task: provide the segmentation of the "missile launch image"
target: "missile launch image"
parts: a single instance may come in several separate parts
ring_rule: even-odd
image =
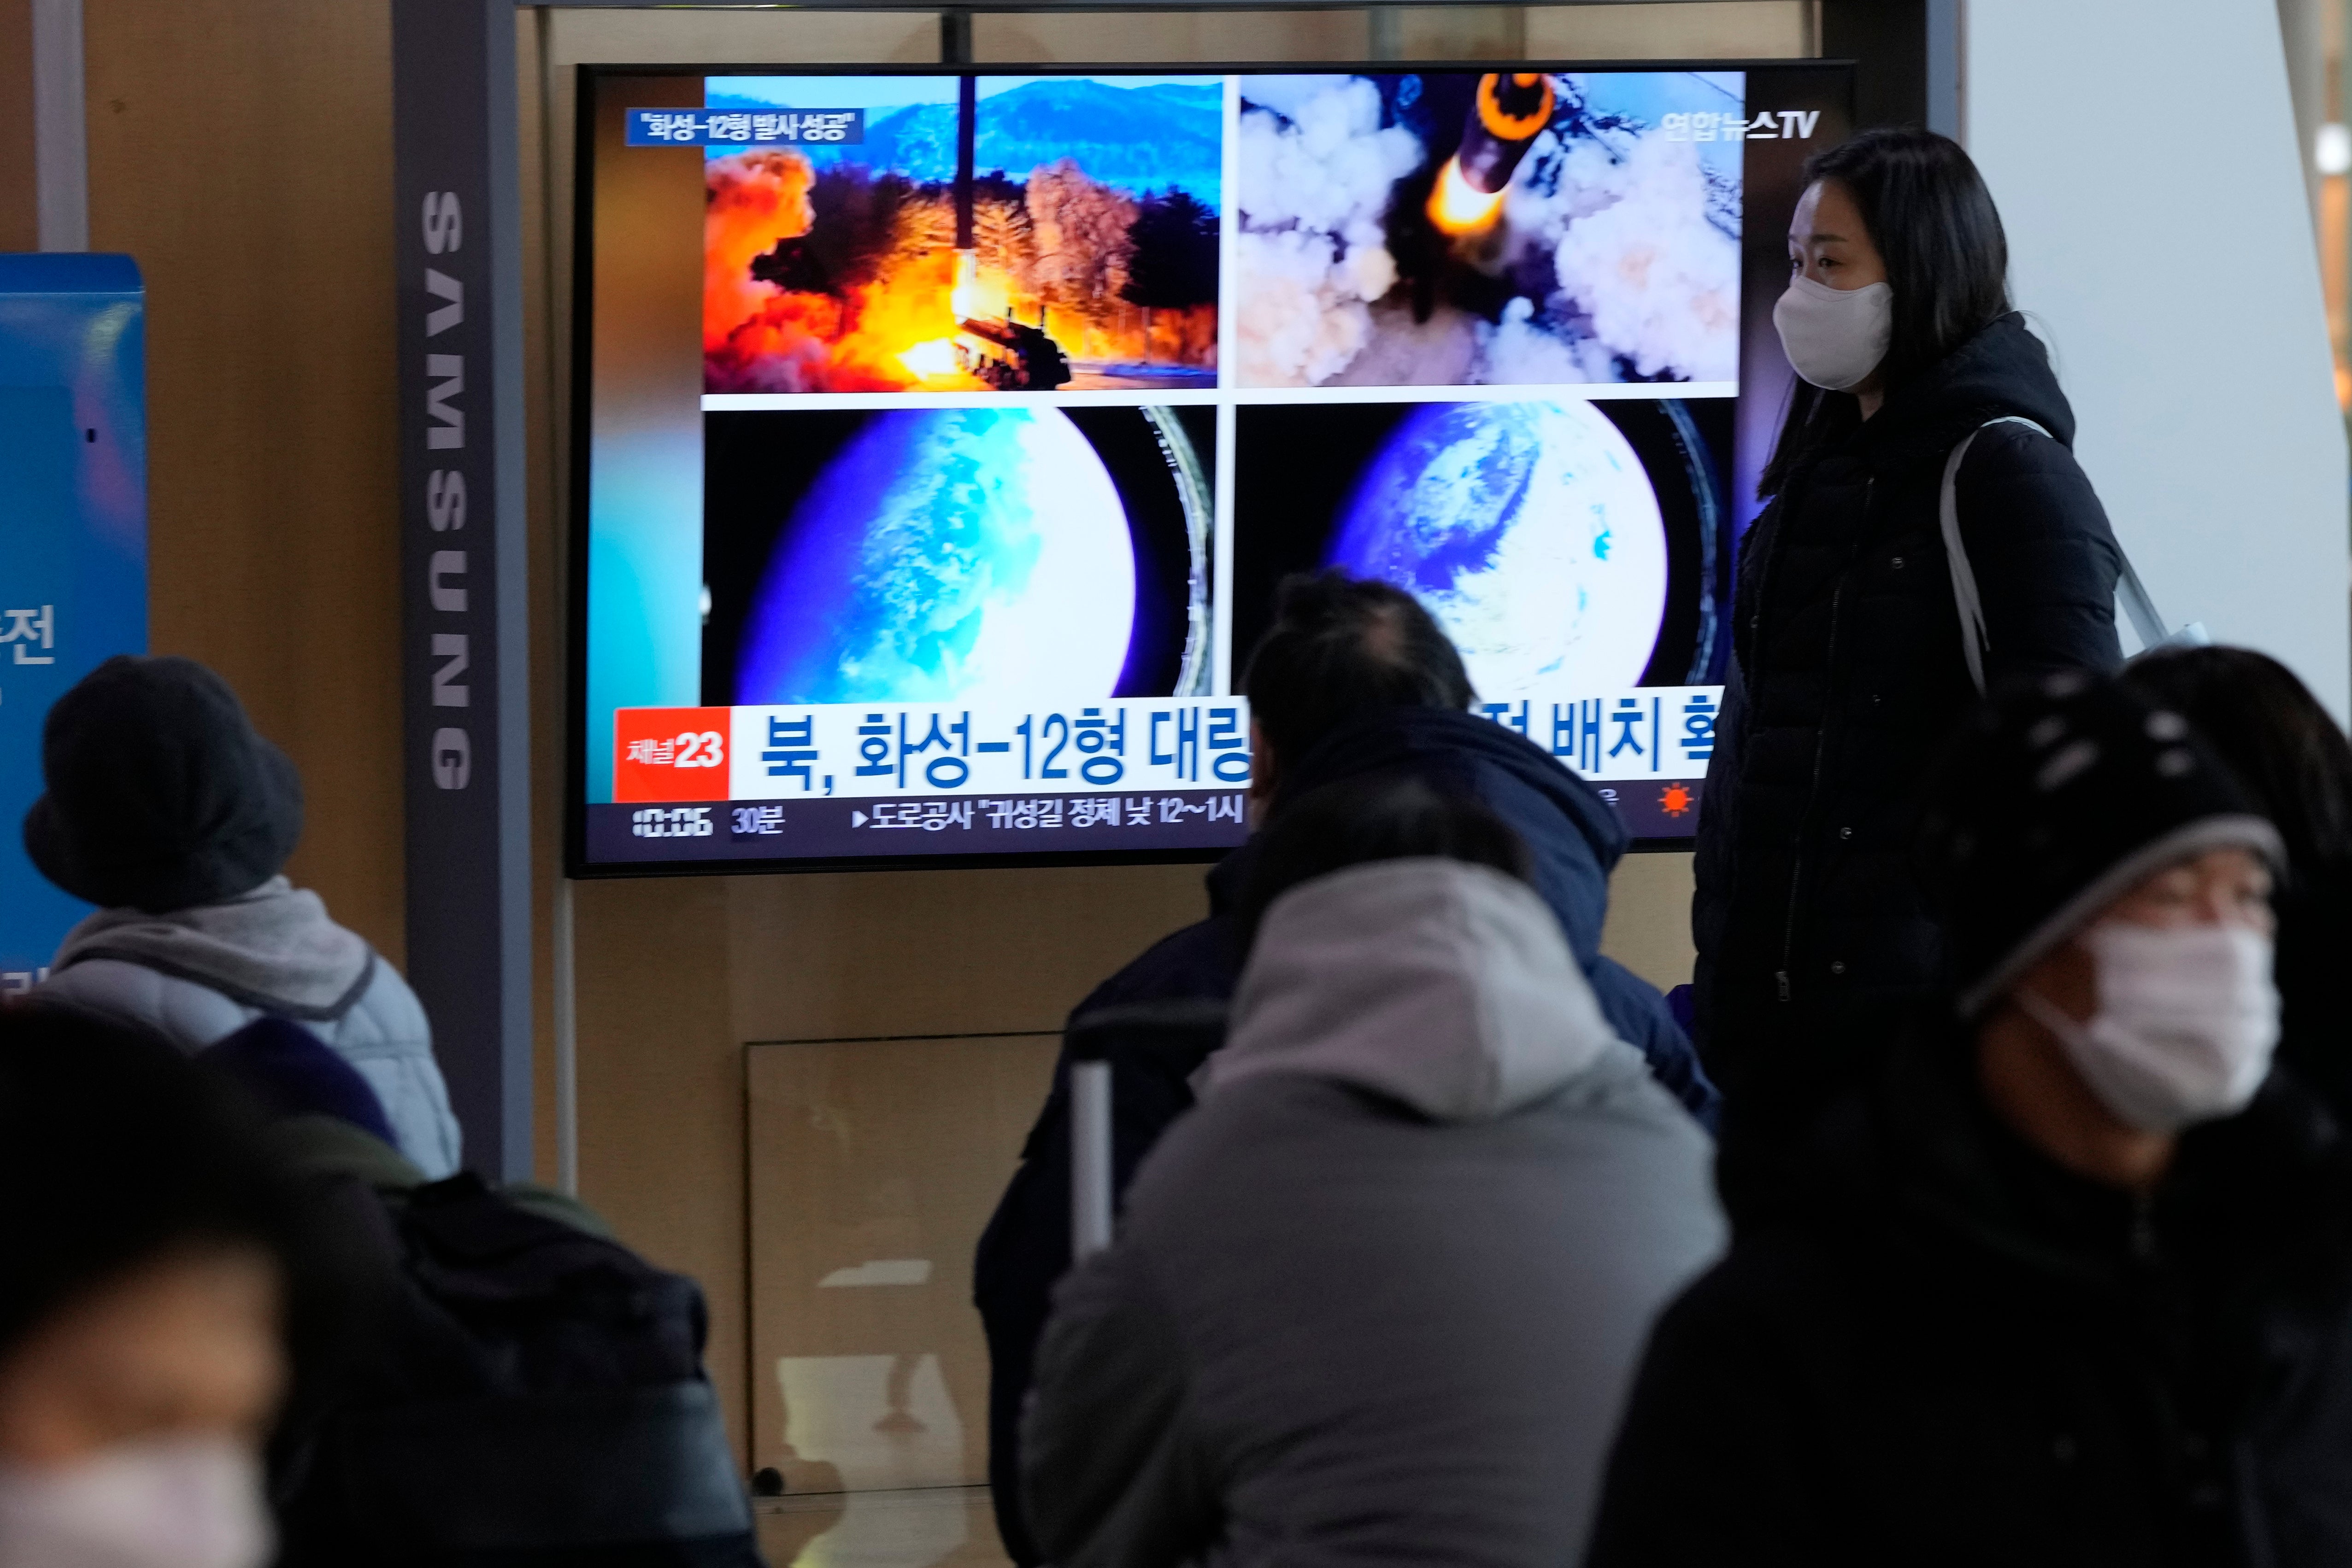
[[[1536,73],[1494,74],[1481,76],[1457,152],[1441,168],[1428,204],[1429,219],[1444,233],[1454,235],[1482,234],[1492,228],[1499,217],[1508,182],[1536,138],[1549,127],[1556,101],[1549,77]]]
[[[711,77],[705,90],[711,107],[810,108],[809,91],[866,111],[862,142],[719,152],[706,161],[703,335],[706,391],[761,392],[999,392],[1215,387],[1223,157],[1223,87],[1220,78],[968,76],[829,78],[819,90],[799,77]]]
[[[1737,378],[1745,75],[1738,72],[1433,72],[1247,78],[1243,87],[1234,289],[1236,384],[1261,387],[1702,382],[1726,396]]]

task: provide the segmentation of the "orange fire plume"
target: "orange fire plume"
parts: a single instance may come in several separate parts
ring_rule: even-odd
[[[710,160],[705,165],[707,189],[703,329],[707,384],[716,391],[807,391],[820,387],[831,341],[842,329],[843,304],[825,296],[786,292],[750,273],[752,262],[782,242],[807,235],[814,220],[809,197],[814,172],[805,157],[790,151],[751,151]]]
[[[1432,189],[1426,210],[1433,224],[1443,233],[1457,236],[1484,234],[1497,222],[1511,177],[1537,136],[1549,124],[1556,100],[1549,77],[1539,73],[1491,73],[1480,78],[1473,107],[1466,118],[1459,151],[1446,162]]]
[[[859,269],[860,279],[824,292],[793,290],[751,275],[754,261],[814,228],[814,172],[804,155],[761,150],[708,161],[704,306],[706,385],[712,391],[824,392],[974,390],[987,386],[971,369],[971,336],[959,323],[1014,319],[1026,326],[1044,322],[1055,341],[1074,358],[1113,362],[1214,365],[1215,306],[1145,309],[1122,297],[1132,202],[1068,167],[1033,173],[1025,197],[983,196],[979,244],[970,251],[953,248],[951,200],[944,192],[918,192],[902,209],[884,252]]]
[[[872,281],[832,294],[790,291],[751,275],[751,263],[782,243],[808,234],[814,221],[809,196],[815,179],[808,159],[793,152],[763,151],[732,154],[708,162],[705,248],[704,337],[707,382],[715,391],[831,391],[950,390],[981,385],[957,367],[950,353],[905,356],[919,345],[950,339],[956,328],[949,296],[953,286],[953,258],[927,247],[891,256]]]
[[[1444,235],[1458,235],[1483,233],[1493,225],[1504,203],[1504,191],[1489,193],[1475,189],[1464,175],[1458,156],[1447,160],[1432,192],[1427,211],[1432,221]]]
[[[749,151],[708,161],[703,305],[705,352],[723,350],[733,331],[758,315],[780,293],[774,286],[751,277],[751,262],[783,240],[807,235],[814,220],[809,196],[814,172],[805,156],[788,151]]]

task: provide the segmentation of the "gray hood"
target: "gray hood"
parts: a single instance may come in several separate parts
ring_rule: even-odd
[[[111,958],[201,984],[247,1006],[299,1019],[338,1019],[354,1004],[373,978],[375,957],[363,939],[332,922],[316,893],[293,889],[286,877],[276,876],[242,896],[159,915],[130,907],[100,910],[69,931],[52,963],[57,971],[88,960]]]
[[[1372,862],[1318,879],[1283,894],[1267,911],[1236,993],[1228,1043],[1205,1063],[1206,1093],[1259,1074],[1288,1072],[1334,1079],[1393,1098],[1433,1119],[1449,1122],[1491,1121],[1544,1098],[1612,1054],[1631,1054],[1607,1024],[1551,911],[1530,887],[1494,870],[1443,858]]]

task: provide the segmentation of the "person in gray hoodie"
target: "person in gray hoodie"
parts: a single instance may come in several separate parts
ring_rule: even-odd
[[[266,1015],[294,1020],[316,1034],[362,1074],[382,1104],[400,1151],[430,1178],[451,1175],[460,1164],[460,1137],[422,1006],[398,972],[355,934],[332,922],[317,894],[295,888],[280,872],[302,831],[301,779],[285,754],[256,732],[233,691],[215,673],[184,657],[111,657],[57,700],[44,723],[42,764],[47,789],[27,812],[22,833],[30,860],[56,885],[100,907],[67,934],[38,997],[147,1029],[194,1053]]]
[[[1041,1551],[1058,1568],[1423,1563],[1558,1568],[1581,1552],[1622,1405],[1653,1318],[1724,1246],[1707,1136],[1609,1028],[1549,910],[1525,880],[1525,848],[1486,807],[1414,780],[1376,778],[1318,790],[1269,832],[1242,911],[1252,939],[1226,1043],[1201,1069],[1201,1102],[1156,1146],[1131,1186],[1118,1239],[1064,1278],[1044,1340],[1023,1437],[1024,1496]]]

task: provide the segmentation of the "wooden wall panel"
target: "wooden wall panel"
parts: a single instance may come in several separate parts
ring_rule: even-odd
[[[1059,1030],[1064,1015],[1097,983],[1161,935],[1205,913],[1200,867],[1139,867],[1108,871],[1022,870],[593,882],[576,887],[582,1193],[635,1246],[701,1281],[711,1302],[710,1366],[740,1450],[750,1436],[744,1406],[748,1231],[744,1198],[744,1047],[751,1040]]]
[[[584,883],[577,890],[582,1197],[612,1223],[619,1235],[661,1265],[695,1275],[704,1285],[710,1310],[709,1370],[727,1406],[739,1451],[745,1437],[745,1228],[741,1037],[732,1027],[728,989],[726,883],[707,878]]]
[[[1602,951],[1661,989],[1689,982],[1695,957],[1689,916],[1693,883],[1693,856],[1687,852],[1664,852],[1627,855],[1612,878],[1610,908],[1602,937]]]
[[[1016,1166],[1018,1152],[1050,1082],[1060,1039],[1050,1034],[757,1045],[747,1051],[751,1367],[745,1396],[755,1416],[751,1465],[782,1468],[790,1490],[877,1490],[987,1483],[987,1348],[971,1301],[973,1244]]]
[[[1366,57],[1370,53],[1366,15],[1359,10],[1292,12],[1178,12],[1146,15],[1103,13],[981,15],[973,18],[974,56],[979,61],[1108,63],[1136,62],[1349,60]]]
[[[0,0],[0,251],[28,251],[37,248],[38,234],[33,86],[31,0]]]
[[[1202,866],[1023,869],[817,875],[737,880],[729,884],[730,969],[735,1026],[743,1040],[838,1039],[893,1035],[1059,1030],[1066,1015],[1097,984],[1162,936],[1206,915]]]
[[[236,685],[260,728],[287,749],[304,774],[310,824],[289,871],[395,963],[404,952],[393,280],[389,11],[383,0],[85,0],[92,246],[136,256],[148,287],[151,647],[205,661]]]
[[[1813,56],[1819,53],[1816,8],[1811,0],[1656,0],[1647,3],[1529,7],[1526,14],[1526,45],[1530,57],[1603,59],[1659,58],[1757,58]]]

